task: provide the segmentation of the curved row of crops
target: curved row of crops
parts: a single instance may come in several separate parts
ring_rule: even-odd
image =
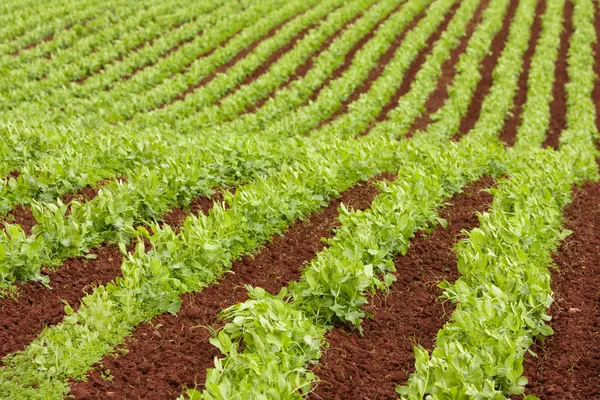
[[[378,293],[394,290],[395,259],[406,255],[416,234],[445,228],[439,212],[453,196],[484,177],[494,177],[493,203],[455,247],[459,280],[438,282],[454,308],[430,349],[416,343],[410,377],[394,387],[400,399],[500,399],[525,393],[524,357],[537,338],[551,335],[551,257],[568,233],[563,227],[563,210],[570,202],[573,186],[598,180],[596,71],[598,0],[531,0],[292,0],[143,1],[133,4],[120,1],[74,3],[66,0],[57,3],[9,2],[2,6],[0,104],[0,213],[4,227],[0,232],[0,332],[6,304],[17,310],[21,293],[37,283],[40,291],[58,290],[50,276],[72,259],[96,260],[100,249],[118,246],[122,260],[120,272],[80,287],[73,283],[77,303],[65,303],[62,321],[28,326],[29,343],[9,348],[0,368],[0,394],[13,399],[96,398],[119,395],[119,389],[81,397],[71,387],[102,368],[102,361],[127,352],[139,327],[152,322],[160,338],[160,316],[179,313],[183,296],[201,294],[204,288],[221,283],[239,259],[259,253],[265,244],[323,208],[343,192],[379,175],[392,174],[365,211],[340,207],[339,225],[322,250],[276,293],[248,285],[248,300],[223,309],[208,339],[222,353],[200,381],[176,382],[171,398],[212,399],[287,399],[308,397],[319,380],[313,369],[328,346],[328,331],[347,328],[360,335],[367,314],[363,307]],[[499,140],[511,118],[519,118],[511,147]],[[555,125],[563,125],[558,146],[542,148]],[[186,211],[197,202],[214,196],[205,213]],[[550,113],[560,102],[557,87],[564,93],[564,117]],[[169,223],[172,212],[185,214],[180,225]],[[515,116],[518,92],[526,99]],[[563,77],[556,63],[567,62]],[[159,390],[151,398],[166,398]]]

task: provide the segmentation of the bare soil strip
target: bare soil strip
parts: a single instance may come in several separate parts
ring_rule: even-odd
[[[395,53],[402,44],[406,35],[425,17],[427,8],[425,8],[398,34],[395,40],[386,51],[379,59],[375,67],[370,70],[368,75],[363,84],[357,87],[333,114],[327,119],[321,121],[317,128],[317,129],[331,122],[341,115],[347,113],[349,105],[355,101],[358,100],[361,95],[368,92],[373,84],[381,75],[389,63],[394,57]],[[453,12],[457,7],[452,7]],[[446,17],[451,14],[449,12]]]
[[[550,146],[557,150],[559,143],[559,138],[561,133],[566,127],[566,118],[567,102],[566,85],[568,81],[567,63],[569,44],[573,31],[572,16],[574,7],[572,1],[566,0],[563,12],[563,30],[561,33],[561,41],[557,61],[555,68],[555,79],[552,93],[553,99],[550,105],[550,124],[546,139],[541,147]]]
[[[26,234],[29,235],[32,233],[32,229],[37,223],[30,207],[25,207],[18,203],[7,215],[6,217],[0,220],[0,225],[4,222],[12,224],[17,224],[21,226]],[[69,205],[72,201],[76,200],[82,203],[91,200],[96,197],[100,188],[106,183],[112,181],[109,179],[105,179],[100,181],[94,186],[89,185],[75,192],[65,194],[60,197],[62,202]],[[117,179],[118,180],[125,180],[124,176]],[[3,225],[0,229],[4,229]]]
[[[18,299],[0,299],[0,359],[10,353],[21,350],[27,346],[45,327],[59,323],[65,315],[64,308],[66,302],[75,308],[79,303],[80,299],[87,293],[91,292],[95,286],[107,283],[120,274],[122,256],[117,246],[107,244],[90,252],[98,258],[86,260],[83,256],[69,259],[55,271],[44,270],[43,273],[50,278],[51,289],[37,282],[32,282],[24,284],[17,283],[18,291]]]
[[[574,231],[560,246],[558,253],[554,255],[554,262],[558,268],[552,270],[552,279],[551,283],[555,301],[549,312],[552,317],[551,326],[555,331],[554,335],[538,341],[531,349],[536,353],[538,357],[526,356],[524,375],[528,378],[527,392],[546,400],[583,399],[600,399],[600,313],[600,212],[597,202],[600,197],[600,183],[587,183],[583,187],[574,189],[574,202],[566,208],[565,216],[567,221],[566,228]]]
[[[541,33],[541,19],[546,9],[546,0],[538,0],[536,8],[536,15],[532,26],[532,30],[528,46],[523,58],[523,69],[520,75],[518,83],[518,89],[514,99],[514,105],[505,122],[504,128],[500,135],[500,139],[509,147],[514,146],[516,139],[518,129],[522,121],[521,114],[527,99],[528,82],[532,59]]]
[[[473,95],[466,115],[461,120],[457,134],[453,138],[453,140],[458,140],[472,129],[475,125],[478,119],[484,99],[486,98],[493,84],[493,71],[505,47],[509,33],[510,27],[519,4],[519,0],[511,0],[506,14],[503,21],[503,27],[496,35],[493,40],[490,47],[490,51],[484,58],[480,65],[481,78]]]
[[[359,51],[363,48],[365,44],[369,42],[381,25],[385,23],[389,18],[401,8],[405,1],[402,1],[385,17],[378,22],[364,37],[355,44],[349,52],[344,55],[344,63],[333,71],[332,75],[324,81],[322,85],[311,94],[309,101],[315,101],[318,97],[320,93],[325,87],[329,86],[329,83],[341,77],[344,73],[351,65],[355,55]]]
[[[65,302],[75,309],[79,306],[81,298],[98,286],[108,283],[121,274],[122,256],[117,246],[106,243],[98,248],[89,252],[96,257],[90,260],[83,257],[70,258],[57,268],[43,269],[43,274],[49,276],[51,289],[37,282],[17,283],[18,295],[16,299],[8,298],[0,299],[0,359],[10,353],[21,350],[38,335],[47,326],[55,325],[63,319]],[[217,193],[210,198],[205,197],[193,199],[189,210],[174,208],[162,218],[162,222],[178,230],[187,216],[191,214],[207,213],[213,207],[213,201],[223,200],[221,193]]]
[[[431,115],[441,108],[448,97],[448,89],[452,83],[456,72],[456,66],[460,57],[465,51],[472,36],[478,24],[481,22],[483,11],[488,7],[490,0],[483,0],[479,5],[475,12],[466,29],[466,34],[461,39],[459,45],[452,50],[449,59],[444,62],[442,66],[442,73],[437,83],[437,86],[426,102],[424,112],[414,122],[408,131],[406,136],[411,137],[415,131],[423,130],[428,126],[431,121]]]
[[[409,373],[413,372],[414,358],[413,346],[418,342],[429,350],[433,347],[436,335],[453,311],[453,306],[438,299],[442,291],[436,284],[443,280],[454,281],[459,277],[453,245],[462,237],[462,230],[475,228],[479,223],[476,213],[485,211],[491,203],[492,197],[489,193],[480,191],[493,185],[493,179],[484,178],[467,188],[464,193],[455,195],[440,215],[450,223],[446,229],[438,228],[428,235],[420,231],[413,240],[406,256],[398,256],[395,261],[397,281],[392,286],[388,294],[375,294],[364,309],[374,317],[363,322],[364,336],[341,329],[333,329],[326,338],[331,347],[325,351],[320,363],[313,370],[321,381],[313,392],[308,399],[397,399],[396,386],[406,382]]]
[[[183,304],[178,315],[162,314],[149,323],[144,323],[136,329],[126,344],[127,354],[117,358],[106,356],[88,376],[88,382],[72,382],[71,393],[77,399],[104,399],[108,396],[123,398],[163,399],[176,397],[181,391],[183,385],[190,387],[204,383],[207,369],[213,366],[214,357],[220,354],[209,342],[210,330],[221,326],[216,317],[222,309],[247,299],[245,284],[262,287],[272,293],[276,293],[289,282],[299,278],[302,267],[316,255],[325,245],[320,238],[333,236],[332,228],[339,225],[337,219],[340,202],[353,209],[367,209],[379,191],[372,183],[361,183],[345,191],[339,200],[334,200],[324,209],[306,220],[295,223],[281,236],[276,237],[253,257],[246,256],[233,263],[232,273],[228,273],[221,281],[195,294],[182,295]],[[111,380],[102,380],[103,371],[110,370]],[[394,179],[393,175],[382,175],[376,179]]]
[[[16,50],[12,53],[10,54],[15,57],[16,57],[23,51],[30,50],[44,43],[54,40],[54,33],[52,33],[47,36],[36,42],[30,44],[22,48]]]

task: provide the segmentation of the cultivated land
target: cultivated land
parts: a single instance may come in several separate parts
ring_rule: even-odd
[[[600,118],[600,0],[228,0],[54,1],[6,0],[0,10],[0,398],[13,399],[517,399],[600,399],[600,186],[597,160]]]

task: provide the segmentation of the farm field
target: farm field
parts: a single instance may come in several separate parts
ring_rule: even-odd
[[[600,0],[166,0],[82,0],[7,0],[0,5],[0,399],[333,399],[600,399]]]

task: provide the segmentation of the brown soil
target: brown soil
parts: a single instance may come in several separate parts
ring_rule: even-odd
[[[22,48],[15,50],[11,55],[16,57],[17,56],[23,51],[29,50],[34,48],[44,43],[54,40],[54,33],[50,34],[44,38],[36,42],[30,44]]]
[[[31,234],[33,226],[37,225],[37,221],[33,215],[32,210],[28,207],[24,207],[20,204],[17,204],[7,215],[4,219],[0,220],[0,223],[3,222],[11,224],[17,224],[21,226],[26,234],[29,235]]]
[[[21,226],[26,234],[29,235],[32,233],[32,229],[37,223],[30,207],[24,207],[20,204],[17,204],[7,215],[4,219],[0,220],[0,223],[4,222],[12,224],[17,224]],[[68,205],[74,200],[77,200],[81,202],[86,202],[96,197],[99,189],[105,184],[111,180],[105,179],[98,182],[96,186],[91,186],[89,185],[73,193],[65,194],[61,196],[61,201]],[[120,180],[125,180],[124,176],[117,179]],[[66,213],[68,214],[70,210]]]
[[[379,58],[374,68],[370,70],[366,79],[364,80],[362,85],[358,86],[332,115],[327,119],[321,120],[317,128],[317,129],[331,122],[341,115],[346,113],[350,104],[359,99],[361,95],[368,92],[371,87],[384,71],[386,67],[393,58],[397,50],[402,44],[407,33],[411,31],[423,18],[426,14],[426,7],[396,36],[396,38],[384,53]]]
[[[566,85],[568,82],[568,76],[567,67],[569,43],[573,32],[572,16],[574,7],[571,1],[566,1],[563,12],[564,22],[564,28],[561,34],[561,41],[555,69],[555,78],[552,95],[553,99],[550,104],[550,124],[546,139],[541,147],[550,146],[557,150],[559,143],[559,138],[562,132],[566,127],[566,118],[567,102]]]
[[[364,13],[363,11],[347,22],[331,36],[325,40],[318,51],[310,55],[307,60],[296,68],[295,72],[286,82],[281,85],[282,90],[287,89],[295,81],[304,78],[312,68],[314,64],[314,60],[316,59],[331,46],[334,40],[340,36],[347,28],[358,20]],[[244,113],[254,113],[259,109],[272,97],[273,97],[277,89],[274,90],[269,96],[258,100],[253,104],[247,107]]]
[[[49,277],[51,289],[37,282],[17,283],[18,293],[16,299],[8,298],[0,300],[0,359],[10,353],[21,350],[47,326],[55,325],[61,321],[64,316],[64,301],[68,302],[74,309],[78,308],[81,298],[87,293],[91,293],[96,286],[105,284],[115,279],[121,272],[122,256],[117,246],[106,243],[100,247],[89,252],[96,257],[91,259],[77,257],[68,259],[59,267],[51,269],[43,268],[43,274]],[[186,217],[191,214],[207,213],[213,207],[213,201],[222,199],[221,193],[217,192],[211,199],[205,198],[197,198],[191,201],[190,211],[174,208],[164,216],[163,222],[178,230]]]
[[[184,100],[188,95],[192,93],[197,89],[205,85],[214,79],[219,74],[223,74],[231,67],[254,51],[259,44],[275,35],[285,24],[303,14],[303,12],[288,18],[275,26],[264,36],[258,39],[238,53],[228,61],[217,68],[211,73],[197,82],[191,85],[172,99],[162,103],[156,107],[147,111],[152,111],[158,109],[162,109],[175,102]]]
[[[210,209],[212,209],[214,202],[223,202],[223,195],[222,191],[218,191],[210,197],[201,197],[195,198],[190,202],[189,209],[184,209],[177,207],[172,209],[166,214],[161,217],[162,223],[168,225],[177,232],[179,231],[188,216],[191,215],[207,214]]]
[[[461,120],[457,134],[452,139],[458,140],[469,132],[475,125],[478,120],[483,102],[493,84],[493,71],[504,48],[509,34],[510,26],[519,4],[519,0],[511,0],[506,14],[503,21],[502,29],[497,33],[492,41],[490,48],[490,52],[484,58],[479,69],[481,74],[481,78],[472,97],[467,113]]]
[[[70,258],[56,271],[44,271],[45,275],[49,276],[52,290],[38,283],[17,284],[18,290],[18,299],[0,299],[0,359],[10,353],[21,350],[35,338],[45,327],[59,323],[64,316],[64,301],[68,302],[74,308],[78,307],[81,298],[87,293],[92,292],[94,287],[107,283],[119,275],[122,258],[118,247],[111,245],[105,245],[90,252],[98,258],[86,260],[84,257]]]
[[[513,107],[506,120],[504,128],[500,135],[500,139],[508,146],[511,147],[515,144],[518,128],[522,121],[521,114],[527,99],[527,85],[529,77],[529,71],[531,67],[532,58],[534,54],[541,31],[541,18],[545,12],[546,8],[546,1],[541,0],[537,2],[536,11],[536,15],[532,27],[531,35],[529,40],[528,47],[523,58],[523,68],[518,81],[518,89],[514,99]]]
[[[381,25],[387,21],[390,17],[400,9],[404,2],[401,2],[387,15],[382,19],[376,23],[374,27],[350,49],[350,51],[344,55],[344,63],[333,71],[332,75],[324,81],[322,85],[311,94],[309,101],[315,101],[323,89],[328,86],[330,82],[341,77],[346,70],[351,66],[353,59],[357,52],[365,46],[373,37]]]
[[[373,184],[359,184],[343,193],[340,200],[334,200],[324,209],[304,221],[295,222],[282,236],[277,236],[253,257],[247,256],[233,263],[232,273],[227,274],[218,284],[211,285],[199,293],[182,295],[183,305],[178,315],[162,314],[149,323],[140,325],[127,342],[128,353],[118,358],[106,357],[99,364],[98,369],[89,373],[87,382],[72,382],[71,395],[78,399],[105,399],[109,393],[115,398],[163,399],[178,396],[184,384],[190,387],[202,385],[205,380],[206,369],[213,366],[214,358],[220,354],[209,342],[210,329],[220,327],[217,316],[222,309],[247,299],[245,284],[262,287],[274,294],[289,282],[299,278],[302,267],[316,255],[325,245],[320,238],[332,236],[332,229],[337,225],[338,207],[342,201],[351,208],[366,209],[379,191]],[[102,380],[102,370],[110,370],[111,380]],[[383,175],[378,178],[392,179],[392,175]]]
[[[554,259],[557,269],[553,269],[551,284],[555,301],[548,312],[552,317],[550,324],[556,333],[538,342],[531,348],[539,357],[526,356],[525,373],[530,382],[527,386],[527,392],[546,400],[583,399],[600,399],[600,393],[600,302],[600,209],[597,202],[600,197],[600,183],[587,183],[583,187],[575,189],[573,203],[565,210],[566,227],[574,232],[561,245]]]
[[[364,336],[341,329],[333,329],[326,338],[330,346],[314,370],[320,381],[309,399],[397,399],[396,386],[406,382],[409,373],[413,372],[414,358],[413,346],[418,343],[430,350],[433,346],[436,335],[453,311],[453,306],[438,299],[442,291],[436,284],[443,280],[454,281],[459,277],[453,245],[463,236],[462,230],[478,226],[477,212],[484,212],[491,205],[492,197],[489,193],[480,191],[494,184],[492,179],[485,178],[466,189],[464,193],[455,195],[440,215],[450,223],[446,229],[438,228],[430,234],[418,233],[413,240],[406,256],[398,256],[395,261],[397,282],[392,285],[389,294],[375,294],[364,309],[374,317],[363,322]]]
[[[460,40],[459,44],[451,51],[449,59],[442,64],[441,70],[442,72],[438,80],[436,88],[425,103],[424,110],[420,117],[416,118],[411,127],[407,132],[406,137],[411,137],[417,131],[423,130],[428,126],[431,121],[431,116],[443,106],[448,96],[448,89],[452,83],[456,72],[456,66],[461,56],[465,51],[477,25],[481,22],[483,12],[489,4],[489,0],[483,0],[477,8],[472,18],[469,22],[466,29],[466,33]]]

